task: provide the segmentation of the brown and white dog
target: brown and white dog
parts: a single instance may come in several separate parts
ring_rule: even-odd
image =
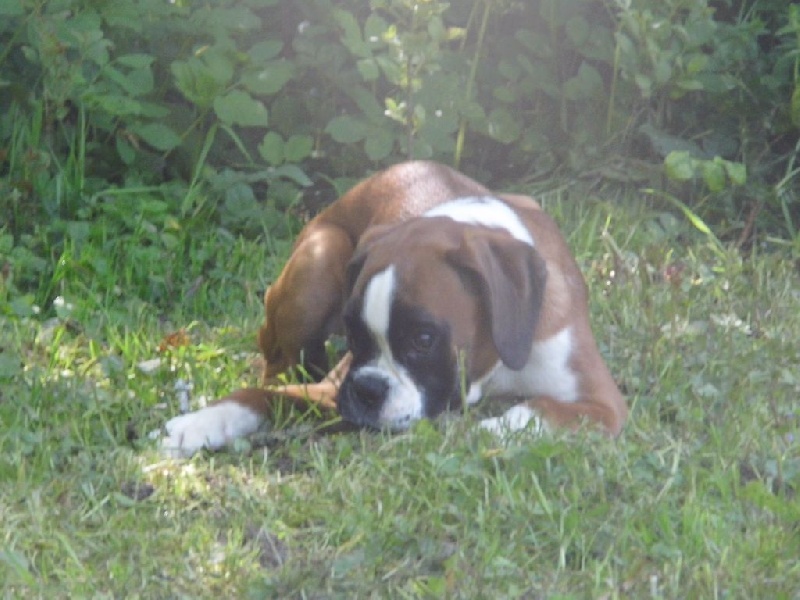
[[[215,449],[255,431],[265,418],[273,395],[285,395],[337,410],[345,420],[375,428],[403,430],[415,422],[490,396],[519,397],[522,401],[499,417],[483,420],[481,426],[499,433],[531,426],[539,430],[552,426],[576,427],[585,418],[617,436],[627,417],[627,406],[599,352],[590,327],[585,281],[556,225],[530,197],[495,193],[452,169],[432,162],[407,162],[365,179],[305,226],[282,273],[265,294],[266,320],[258,335],[265,363],[264,382],[302,361],[309,370],[325,365],[324,341],[344,325],[349,350],[340,364],[319,384],[241,389],[207,407],[169,420],[162,446],[175,455],[188,456],[204,447]]]

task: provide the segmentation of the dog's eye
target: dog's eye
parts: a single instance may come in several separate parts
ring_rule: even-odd
[[[411,344],[414,350],[420,354],[428,354],[432,349],[436,341],[436,334],[428,328],[420,328],[413,332],[411,338]]]

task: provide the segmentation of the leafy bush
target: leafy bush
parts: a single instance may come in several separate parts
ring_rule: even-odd
[[[741,212],[751,201],[760,206],[781,197],[797,208],[797,191],[788,185],[795,177],[794,156],[798,149],[798,128],[800,121],[798,66],[800,58],[800,8],[775,0],[755,3],[737,2],[708,2],[704,0],[667,0],[660,3],[618,0],[619,27],[616,33],[619,82],[628,86],[619,96],[629,111],[645,113],[639,128],[654,155],[667,159],[667,176],[692,170],[715,196],[693,199],[694,204],[717,198],[715,220],[731,219],[735,228],[740,228]],[[746,164],[750,183],[736,191],[741,178],[727,170],[730,161],[737,163],[736,174],[741,174]]]
[[[0,206],[13,249],[22,247],[51,266],[2,255],[21,271],[15,280],[26,288],[53,276],[53,261],[86,225],[101,218],[112,233],[133,233],[137,220],[120,216],[119,205],[134,215],[155,198],[169,218],[151,224],[163,235],[169,234],[167,223],[215,222],[230,232],[284,238],[297,228],[293,209],[314,180],[341,188],[337,176],[355,176],[405,157],[432,158],[459,165],[485,182],[501,186],[506,179],[600,175],[625,182],[660,184],[653,174],[672,176],[687,204],[707,209],[712,220],[734,232],[746,228],[744,211],[776,216],[791,236],[797,232],[796,155],[800,122],[800,9],[781,0],[764,0],[754,4],[737,0],[475,0],[453,4],[440,0],[246,0],[196,4],[185,1],[0,0]]]

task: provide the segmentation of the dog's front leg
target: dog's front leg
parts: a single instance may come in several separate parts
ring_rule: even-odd
[[[348,371],[352,357],[348,352],[321,382],[312,384],[295,384],[276,386],[265,389],[257,388],[244,388],[235,391],[204,408],[172,418],[165,425],[166,436],[161,439],[161,448],[168,455],[181,458],[189,457],[204,448],[215,450],[221,449],[239,438],[247,437],[257,431],[271,412],[273,401],[277,398],[285,397],[304,407],[314,405],[326,411],[335,411],[337,391]]]

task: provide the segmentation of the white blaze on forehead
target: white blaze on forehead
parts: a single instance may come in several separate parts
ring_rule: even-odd
[[[529,245],[533,246],[534,242],[530,233],[518,216],[510,207],[499,199],[488,196],[476,197],[459,198],[437,206],[424,213],[423,217],[446,217],[461,223],[484,226],[492,228],[504,229],[514,238]]]
[[[388,390],[378,417],[379,425],[395,430],[404,430],[413,422],[423,417],[423,403],[422,394],[404,367],[394,361],[388,338],[391,310],[397,284],[394,266],[391,266],[373,276],[365,289],[362,310],[362,318],[379,349],[378,356],[356,370],[358,375],[364,377],[382,378],[386,382]]]
[[[396,286],[395,267],[391,266],[373,276],[365,289],[362,310],[362,317],[367,327],[376,339],[382,353],[387,349],[382,346],[387,345],[391,311]]]

